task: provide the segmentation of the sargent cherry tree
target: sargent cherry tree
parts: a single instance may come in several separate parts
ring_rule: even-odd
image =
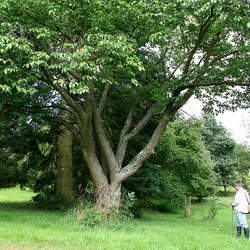
[[[65,110],[72,116],[71,120],[61,120],[62,124],[72,133],[80,145],[84,161],[88,167],[96,187],[97,205],[105,212],[111,205],[119,206],[122,183],[139,169],[145,160],[152,155],[167,125],[176,112],[189,100],[191,96],[195,96],[211,107],[215,104],[218,111],[240,107],[247,107],[249,103],[248,95],[249,91],[247,49],[248,38],[247,7],[246,1],[215,0],[211,1],[185,0],[167,1],[99,0],[71,0],[2,0],[0,4],[0,86],[3,91],[11,92],[15,88],[21,92],[33,94],[40,86],[49,87],[66,102]],[[133,100],[121,130],[118,145],[111,144],[107,135],[102,117],[110,91],[116,90],[121,94],[120,99]],[[127,148],[130,140],[139,134],[154,115],[159,121],[148,142],[128,163],[123,163]],[[52,98],[48,105],[44,105],[44,109],[59,108],[58,98]],[[135,115],[140,111],[140,119],[135,120]]]

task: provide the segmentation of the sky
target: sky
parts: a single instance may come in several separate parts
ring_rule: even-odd
[[[220,123],[231,133],[232,137],[237,143],[250,145],[250,109],[247,110],[239,109],[238,110],[234,112],[230,111],[226,111],[223,113],[216,116],[216,120]],[[188,113],[188,114],[197,118],[201,117],[202,108],[202,104],[196,99],[192,98],[183,108],[184,111]]]

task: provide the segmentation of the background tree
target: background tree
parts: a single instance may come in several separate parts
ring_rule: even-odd
[[[247,146],[245,145],[237,144],[235,149],[235,153],[237,162],[237,166],[234,175],[235,180],[239,180],[243,182],[245,184],[244,186],[249,189],[250,188],[249,183],[250,162],[250,152]]]
[[[46,86],[64,99],[73,118],[71,122],[63,121],[64,126],[73,134],[81,149],[82,155],[96,186],[96,194],[98,207],[105,212],[111,205],[119,206],[122,183],[135,173],[153,153],[168,123],[178,110],[194,95],[209,105],[217,104],[218,109],[234,109],[238,107],[247,107],[249,103],[249,91],[247,50],[247,4],[243,1],[178,1],[174,2],[164,1],[91,1],[62,1],[40,0],[36,1],[30,0],[3,0],[0,5],[0,52],[1,60],[0,69],[1,89],[7,92],[16,91],[27,93],[38,93],[38,87],[42,89]],[[126,104],[131,106],[120,132],[118,144],[112,146],[105,130],[107,125],[101,118],[110,87],[115,85],[124,95],[119,98],[134,97]],[[153,130],[147,144],[136,152],[130,161],[125,163],[124,159],[129,142],[142,131],[152,117],[158,114],[158,123]],[[58,108],[58,97],[51,100],[50,107]],[[142,116],[137,121],[133,119],[138,110]],[[136,127],[130,127],[132,120]],[[42,107],[48,109],[47,104]],[[103,161],[106,167],[102,167]]]
[[[202,131],[202,135],[204,139],[205,145],[207,149],[211,154],[211,158],[213,159],[216,164],[213,170],[217,173],[218,179],[218,184],[223,186],[226,193],[226,186],[232,185],[234,172],[237,167],[237,161],[235,151],[236,144],[232,138],[231,138],[229,133],[222,125],[217,123],[215,117],[212,115],[206,114],[203,116],[204,120],[204,127]]]
[[[154,156],[145,162],[145,168],[141,168],[136,174],[127,181],[125,185],[129,190],[133,190],[140,199],[154,198],[167,200],[170,206],[183,207],[185,203],[191,196],[201,198],[206,197],[214,193],[215,189],[215,174],[213,171],[214,162],[210,159],[210,153],[206,150],[201,136],[202,122],[200,121],[189,119],[190,120],[178,119],[175,121],[170,123],[161,139]]]
[[[186,196],[186,215],[191,216],[191,197],[197,197],[200,199],[214,193],[215,181],[215,174],[213,171],[214,162],[210,159],[210,153],[205,148],[201,135],[202,123],[199,121],[190,119],[188,120],[178,120],[169,124],[168,128],[165,132],[160,142],[159,148],[153,160],[160,164],[165,168],[169,169],[174,175],[178,177],[185,188],[183,190]]]

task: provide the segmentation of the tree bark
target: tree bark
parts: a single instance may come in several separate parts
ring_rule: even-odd
[[[58,148],[57,168],[56,187],[56,196],[60,197],[65,203],[72,202],[74,199],[73,182],[73,174],[72,153],[72,135],[70,131],[63,126],[61,126],[62,134],[58,136],[57,144]]]
[[[119,212],[120,203],[121,199],[121,183],[112,183],[112,184],[100,187],[97,188],[96,193],[96,204],[99,210],[104,214],[112,213],[110,215],[115,217]]]
[[[187,196],[187,198],[185,206],[185,216],[188,218],[192,216],[192,209],[191,200],[191,196],[189,196],[191,195]]]

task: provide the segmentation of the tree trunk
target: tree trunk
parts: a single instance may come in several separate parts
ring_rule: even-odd
[[[74,200],[73,183],[73,175],[72,154],[72,133],[62,126],[63,134],[58,136],[58,152],[57,167],[56,188],[56,196],[62,198],[64,202],[71,202]]]
[[[224,187],[224,192],[226,195],[227,190],[227,186],[226,185],[222,186]]]
[[[185,207],[185,216],[187,217],[191,217],[192,216],[191,203],[191,196],[189,196],[191,195],[187,196]]]
[[[114,217],[119,213],[119,209],[121,198],[121,183],[113,183],[113,184],[97,188],[96,191],[96,204],[98,208],[102,213],[106,215],[109,214],[110,217]]]

